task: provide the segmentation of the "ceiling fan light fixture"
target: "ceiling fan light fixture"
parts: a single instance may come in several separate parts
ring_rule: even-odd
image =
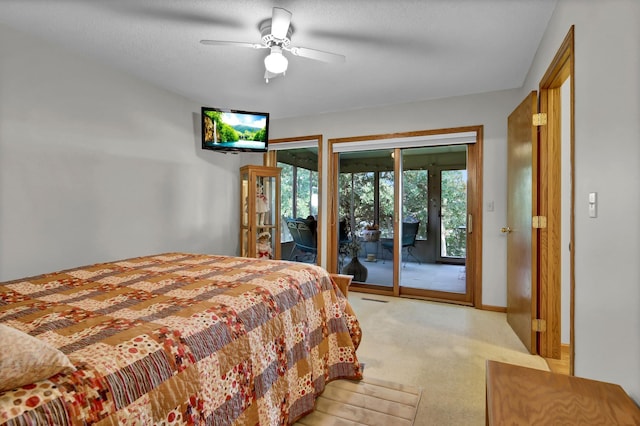
[[[292,12],[282,8],[273,7],[271,17],[260,22],[259,27],[261,38],[261,43],[253,43],[237,41],[211,40],[200,40],[201,44],[210,45],[247,47],[254,49],[270,49],[270,53],[264,58],[265,72],[264,76],[266,83],[272,78],[284,75],[288,67],[288,59],[283,54],[284,49],[292,55],[328,63],[343,63],[346,59],[344,55],[298,46],[291,46],[291,37],[294,32],[294,28],[291,23]]]
[[[274,74],[280,74],[286,71],[288,66],[288,61],[286,57],[282,54],[282,49],[277,46],[273,46],[269,55],[265,57],[264,61],[265,67],[268,71]]]

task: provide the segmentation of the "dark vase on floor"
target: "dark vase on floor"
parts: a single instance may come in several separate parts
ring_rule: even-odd
[[[357,282],[365,282],[367,278],[368,272],[367,268],[360,262],[358,257],[354,256],[348,264],[343,267],[342,272],[344,274],[354,276],[353,280]]]

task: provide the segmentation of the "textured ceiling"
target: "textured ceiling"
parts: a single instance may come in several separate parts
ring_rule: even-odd
[[[142,78],[207,106],[245,110],[270,112],[273,118],[291,117],[455,96],[521,87],[557,0],[310,0],[306,1],[194,0],[0,0],[0,24],[31,34]],[[292,11],[292,44],[346,55],[346,63],[329,64],[289,55],[289,68],[285,76],[265,82],[263,60],[269,51],[225,46],[206,46],[198,43],[202,39],[260,42],[259,23],[270,16],[274,5]]]

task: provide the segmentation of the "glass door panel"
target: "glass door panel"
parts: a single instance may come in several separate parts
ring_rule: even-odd
[[[402,205],[402,262],[399,271],[399,279],[400,293],[447,299],[446,293],[467,293],[465,272],[467,197],[466,146],[444,146],[435,147],[408,148],[402,150],[402,186],[403,190]],[[417,226],[417,231],[414,239],[413,231]]]
[[[280,236],[282,258],[292,260],[311,263],[316,261],[317,257],[318,228],[317,224],[318,214],[318,147],[313,147],[303,148],[286,149],[276,151],[276,165],[281,168],[281,211],[283,227],[281,225]],[[300,219],[308,225],[310,236],[300,235],[296,227],[295,236],[300,241],[295,241],[288,225],[288,220]],[[305,240],[303,245],[300,237]]]
[[[392,150],[380,150],[340,153],[339,158],[338,184],[339,188],[338,203],[338,257],[337,262],[339,272],[354,275],[354,281],[374,287],[385,287],[391,289],[393,285],[393,253],[384,249],[390,241],[393,248],[394,180]]]
[[[421,270],[426,261],[428,248],[427,244],[429,221],[429,181],[428,156],[424,148],[402,149],[402,207],[400,267],[399,272],[399,286],[404,287],[419,288],[424,278]]]
[[[441,231],[440,246],[440,261],[448,260],[451,261],[464,259],[466,256],[466,241],[467,199],[467,170],[455,169],[457,170],[442,170],[440,174],[441,211],[440,216],[440,227]]]

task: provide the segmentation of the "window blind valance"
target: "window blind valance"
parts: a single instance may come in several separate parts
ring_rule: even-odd
[[[451,133],[431,135],[426,135],[402,137],[393,137],[378,139],[362,139],[355,141],[333,143],[331,146],[334,153],[345,152],[373,150],[400,148],[408,148],[434,146],[448,145],[469,144],[477,143],[477,132],[471,131],[469,132]]]

